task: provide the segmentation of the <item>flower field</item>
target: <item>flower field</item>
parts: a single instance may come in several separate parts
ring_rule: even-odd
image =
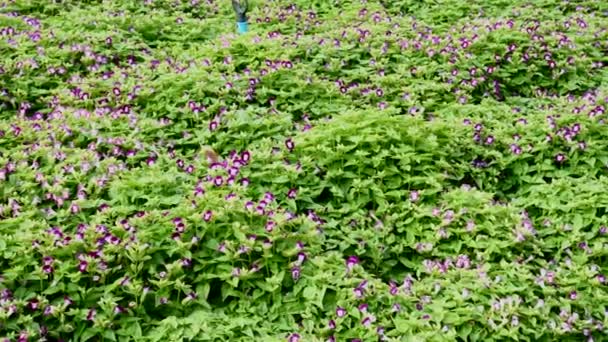
[[[229,1],[211,0],[0,0],[0,341],[351,341],[608,341],[608,2],[599,0],[485,0],[290,0],[250,1],[249,32],[237,36],[235,14]]]

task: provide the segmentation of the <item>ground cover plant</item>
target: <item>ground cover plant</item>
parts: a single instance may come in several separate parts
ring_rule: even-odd
[[[608,133],[605,120],[608,101],[608,1],[300,0],[251,1],[250,32],[238,37],[230,1],[149,0],[92,1],[0,0],[0,339],[14,341],[608,341]]]

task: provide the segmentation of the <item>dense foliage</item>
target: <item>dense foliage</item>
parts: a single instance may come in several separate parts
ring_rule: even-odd
[[[0,335],[7,341],[492,341],[608,341],[608,133],[605,113],[608,100],[608,2],[597,0],[578,1],[282,0],[251,2],[250,33],[237,37],[230,1],[123,0],[119,1],[3,0],[0,9]]]

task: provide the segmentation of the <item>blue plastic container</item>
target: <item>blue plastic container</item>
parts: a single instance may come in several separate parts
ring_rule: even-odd
[[[238,33],[241,34],[248,32],[248,23],[246,22],[237,22],[237,25]]]

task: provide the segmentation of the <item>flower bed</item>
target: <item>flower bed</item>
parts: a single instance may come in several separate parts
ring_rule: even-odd
[[[605,112],[608,99],[606,6],[600,1],[483,1],[483,5],[459,1],[305,1],[251,2],[250,33],[237,37],[230,2],[210,1],[126,0],[107,3],[72,1],[3,1],[0,20],[0,336],[9,341],[252,341],[565,341],[606,340],[608,291],[607,274],[608,141]]]

